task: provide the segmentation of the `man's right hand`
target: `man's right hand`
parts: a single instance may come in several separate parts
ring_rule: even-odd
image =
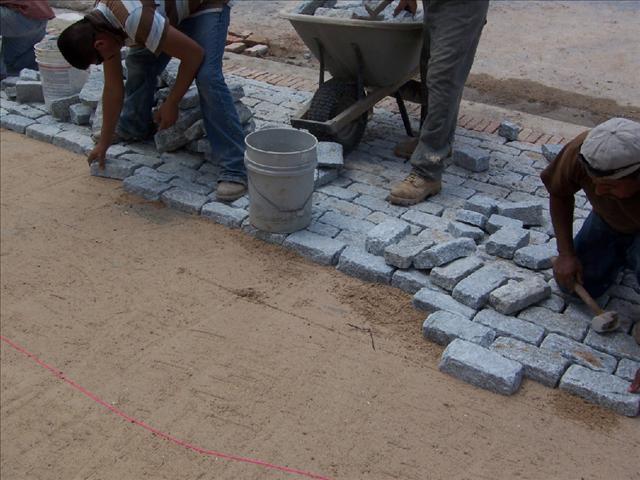
[[[109,146],[98,143],[94,149],[90,152],[87,158],[88,164],[90,165],[97,160],[99,163],[99,168],[104,171],[105,165],[106,153]]]
[[[401,0],[393,13],[394,17],[401,13],[403,11],[409,11],[413,15],[415,15],[417,11],[417,0]]]
[[[582,279],[583,269],[579,259],[574,255],[562,255],[562,254],[554,258],[552,265],[555,279],[559,286],[573,293],[576,282],[581,284],[583,283]]]

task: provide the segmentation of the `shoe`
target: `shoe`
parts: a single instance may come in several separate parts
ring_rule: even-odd
[[[413,205],[422,202],[428,197],[439,193],[441,189],[441,181],[430,181],[422,177],[413,171],[404,180],[398,184],[394,185],[387,199],[390,203],[404,206]]]
[[[410,159],[413,153],[417,147],[418,141],[419,141],[417,137],[411,137],[397,143],[394,150],[394,155],[401,158]]]
[[[243,196],[247,190],[246,186],[240,183],[233,182],[227,181],[222,181],[217,184],[216,192],[216,196],[217,200],[225,202],[232,202]]]

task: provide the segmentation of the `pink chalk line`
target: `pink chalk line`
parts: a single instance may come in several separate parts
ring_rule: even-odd
[[[216,457],[232,461],[257,465],[271,470],[275,470],[287,473],[318,480],[331,480],[330,478],[314,473],[279,465],[272,464],[261,460],[243,457],[238,455],[224,453],[206,449],[199,447],[170,435],[159,430],[138,419],[134,418],[117,408],[103,400],[95,394],[86,389],[65,376],[63,372],[49,365],[27,350],[4,336],[0,335],[1,340],[19,352],[30,358],[42,367],[51,372],[54,376],[58,378],[100,405],[129,422],[141,427],[155,435],[175,444],[203,455]]]

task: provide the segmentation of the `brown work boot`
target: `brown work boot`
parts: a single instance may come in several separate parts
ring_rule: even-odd
[[[393,186],[392,190],[387,199],[390,203],[404,206],[413,205],[421,202],[430,196],[437,194],[441,189],[441,182],[427,180],[416,173],[412,172],[401,182]]]
[[[227,181],[222,181],[217,184],[216,193],[215,191],[217,200],[225,202],[232,202],[243,196],[246,192],[246,186],[240,183],[233,182]]]
[[[418,141],[419,141],[417,137],[410,137],[397,143],[394,150],[394,154],[398,157],[408,159],[410,159],[413,153],[417,147]]]

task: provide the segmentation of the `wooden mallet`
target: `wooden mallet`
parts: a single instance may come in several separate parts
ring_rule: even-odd
[[[575,291],[580,297],[589,307],[596,316],[594,316],[591,322],[591,326],[593,330],[599,333],[611,332],[617,329],[619,325],[618,313],[614,311],[604,311],[584,288],[581,284],[576,283],[574,289]]]

